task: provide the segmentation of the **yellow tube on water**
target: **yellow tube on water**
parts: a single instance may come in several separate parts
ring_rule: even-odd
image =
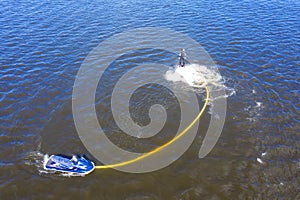
[[[114,164],[104,165],[95,166],[95,169],[102,169],[119,167],[134,163],[145,158],[150,156],[160,151],[166,147],[170,145],[176,141],[188,132],[192,127],[200,118],[204,112],[208,104],[209,98],[209,91],[207,86],[205,87],[206,93],[206,97],[205,102],[202,108],[199,113],[191,123],[181,132],[169,141],[162,145],[156,148],[151,151],[141,155],[133,159],[118,163]]]

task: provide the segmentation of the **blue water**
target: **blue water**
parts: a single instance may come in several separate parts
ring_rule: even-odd
[[[300,91],[299,87],[300,71],[300,1],[259,0],[255,1],[137,1],[33,1],[4,1],[0,2],[0,173],[0,199],[38,199],[42,198],[89,199],[299,199],[300,139]],[[235,95],[229,97],[228,102],[226,121],[221,138],[214,149],[207,158],[200,160],[196,157],[200,141],[193,147],[177,162],[165,169],[148,174],[127,174],[112,170],[97,172],[84,178],[65,178],[40,174],[34,165],[28,164],[29,155],[36,150],[44,153],[89,154],[76,135],[71,111],[71,96],[76,74],[85,58],[93,48],[111,36],[131,29],[150,26],[170,28],[192,38],[202,45],[217,64],[227,86],[235,90]],[[105,111],[106,106],[99,103],[96,107],[100,113]],[[257,162],[257,158],[262,159],[263,163]],[[260,155],[266,151],[266,156]]]

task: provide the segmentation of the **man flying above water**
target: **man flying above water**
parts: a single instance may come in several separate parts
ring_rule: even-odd
[[[184,67],[186,63],[186,55],[184,47],[182,50],[181,48],[181,51],[179,55],[179,61],[178,66],[180,67]]]

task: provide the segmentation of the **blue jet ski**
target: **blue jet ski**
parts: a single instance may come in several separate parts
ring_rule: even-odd
[[[85,157],[81,156],[74,155],[71,157],[66,156],[62,155],[52,155],[47,159],[45,160],[44,164],[44,168],[47,170],[74,174],[79,175],[84,175],[88,174],[93,171],[95,167],[93,162],[84,158]]]

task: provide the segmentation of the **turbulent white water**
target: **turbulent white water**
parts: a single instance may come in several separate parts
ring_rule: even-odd
[[[223,81],[222,77],[218,72],[207,67],[202,65],[194,64],[189,64],[184,67],[176,67],[175,70],[170,70],[166,72],[165,77],[167,80],[175,82],[180,81],[186,82],[189,85],[196,88],[202,88],[206,85],[209,84],[217,86],[222,86],[223,88]]]
[[[209,103],[210,107],[208,113],[213,114],[211,110],[213,106],[213,101],[222,98],[226,98],[235,94],[235,90],[226,86],[225,81],[217,69],[218,68],[195,64],[188,64],[183,67],[176,67],[167,71],[165,75],[166,80],[174,82],[183,82],[187,84],[189,89],[190,87],[199,94],[203,93],[204,86],[208,86],[211,94]]]

